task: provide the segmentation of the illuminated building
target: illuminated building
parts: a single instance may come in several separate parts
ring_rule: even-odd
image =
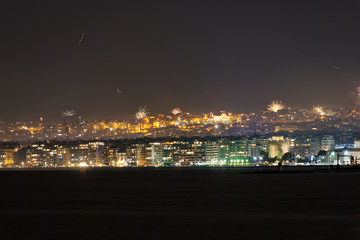
[[[105,154],[103,158],[103,162],[104,166],[115,166],[119,156],[117,151],[119,150],[116,148],[110,148],[109,146],[105,146]]]
[[[70,149],[62,146],[56,145],[46,144],[48,145],[42,144],[33,144],[24,149],[17,150],[17,155],[19,159],[17,165],[23,167],[70,167],[70,162],[71,156]],[[22,161],[23,152],[25,155]]]
[[[120,167],[131,166],[128,162],[127,160],[127,156],[126,152],[118,152],[117,154],[117,158],[115,164],[116,165],[113,165],[113,161],[110,161],[110,166]]]
[[[201,142],[195,141],[194,143],[184,142],[176,142],[172,145],[173,149],[173,151],[172,160],[175,166],[193,166],[195,162],[201,161],[203,154],[203,147]]]
[[[210,123],[218,123],[227,124],[231,123],[231,114],[227,115],[223,110],[222,113],[219,115],[215,115],[211,112],[210,111],[209,118],[208,120],[207,118],[207,122]]]
[[[241,138],[243,139],[233,140],[226,140],[221,142],[220,145],[220,160],[226,161],[226,164],[231,165],[242,165],[250,163],[251,160],[252,162],[252,158],[249,152],[249,143],[250,145],[254,144],[255,149],[257,144],[251,141],[250,141],[246,138]],[[250,148],[251,150],[251,145]]]
[[[249,164],[255,160],[260,160],[260,156],[262,156],[262,152],[267,151],[267,144],[268,140],[264,138],[250,138],[242,137],[241,139],[233,140],[223,140],[219,142],[220,146],[220,161],[224,161],[229,165],[242,165]]]
[[[0,168],[2,168],[13,167],[15,163],[15,149],[0,149]]]
[[[137,166],[137,162],[136,158],[137,154],[137,150],[136,145],[130,145],[132,146],[127,146],[126,149],[126,159],[128,166],[136,167]]]
[[[208,141],[204,143],[205,151],[205,161],[210,162],[214,161],[218,161],[220,158],[220,147],[218,142],[216,141]]]
[[[310,150],[311,142],[312,138],[305,136],[300,136],[296,138],[294,142],[293,151],[294,155],[299,158],[305,158],[310,156],[311,154],[311,148]]]
[[[101,166],[105,164],[106,155],[106,151],[104,142],[90,142],[89,145],[89,161],[90,165],[92,165]]]
[[[150,145],[146,144],[134,144],[132,145],[127,147],[126,150],[128,165],[131,166],[141,167],[152,166],[153,164],[152,157],[152,148]]]
[[[360,140],[355,140],[354,143],[354,148],[356,148],[360,149]]]
[[[290,152],[290,143],[289,139],[286,139],[282,136],[273,136],[271,140],[268,144],[268,153],[269,158],[281,157],[286,153]]]
[[[135,166],[139,167],[142,167],[147,166],[147,146],[144,144],[136,144],[136,158],[135,158],[137,165]]]
[[[90,164],[89,153],[89,148],[88,144],[79,144],[78,146],[74,147],[73,146],[70,150],[71,159],[70,157],[70,164],[68,164],[72,167],[76,167],[80,165],[80,164],[84,164],[88,165]]]
[[[70,148],[65,148],[61,146],[60,146],[56,149],[58,149],[57,156],[56,166],[59,167],[68,167],[70,166],[71,154]]]
[[[330,151],[329,156],[329,162],[326,164],[338,165],[336,164],[343,165],[349,165],[360,164],[360,149],[356,148],[349,149],[345,148],[343,149],[338,149]]]
[[[70,138],[70,130],[71,132],[70,124],[64,124],[65,126],[65,135],[68,141]]]
[[[44,149],[44,144],[39,145],[37,144],[33,144],[29,146],[26,152],[26,166],[29,167],[46,167],[46,160],[45,162],[46,157]]]
[[[314,137],[311,139],[310,146],[310,151],[311,155],[315,155],[318,154],[318,153],[321,149],[321,142],[318,137]]]
[[[159,164],[163,161],[164,155],[164,148],[162,144],[160,143],[151,143],[151,157],[152,165],[154,166]]]
[[[322,138],[321,143],[321,149],[323,150],[330,151],[335,149],[335,141],[333,136],[331,135],[326,135]]]
[[[46,154],[46,157],[45,157],[47,164],[48,167],[68,167],[70,166],[71,154],[70,149],[62,146],[54,145],[56,146],[49,147],[45,150]]]
[[[266,152],[267,150],[267,139],[258,137],[256,138],[251,138],[247,139],[247,157],[255,159],[254,158],[254,157],[256,158],[260,156],[261,156],[262,152]]]
[[[163,156],[164,154],[163,159],[162,166],[173,166],[173,148],[172,144],[168,143],[165,143],[163,149]]]
[[[269,142],[268,146],[268,150],[269,154],[268,153],[269,158],[281,157],[283,155],[283,151],[282,153],[280,145],[278,142]]]

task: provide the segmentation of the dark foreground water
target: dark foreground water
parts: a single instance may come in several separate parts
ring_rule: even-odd
[[[360,239],[360,173],[345,173],[239,174],[236,169],[147,169],[111,169],[15,171],[0,171],[0,239],[152,239],[309,239]]]

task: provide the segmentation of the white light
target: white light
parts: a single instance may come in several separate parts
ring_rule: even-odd
[[[87,167],[88,165],[87,166],[86,162],[80,162],[79,165],[79,167]]]

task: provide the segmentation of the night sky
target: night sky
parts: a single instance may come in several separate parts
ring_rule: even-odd
[[[37,120],[40,116],[49,121],[60,121],[62,110],[74,110],[86,119],[122,119],[133,116],[140,105],[146,105],[151,113],[169,112],[175,106],[189,112],[200,113],[224,109],[236,113],[263,110],[271,101],[279,99],[290,107],[322,105],[326,107],[352,107],[355,101],[352,92],[360,78],[360,1],[212,1],[208,0],[154,1],[117,1],[37,0],[13,1],[2,2],[0,13],[0,57],[1,69],[0,120],[12,121],[25,120]],[[84,31],[84,38],[79,46],[78,41]],[[115,89],[120,89],[122,94],[117,93]]]

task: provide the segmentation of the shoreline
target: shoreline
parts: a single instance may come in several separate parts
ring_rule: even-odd
[[[209,172],[214,171],[236,171],[240,174],[258,174],[277,173],[281,174],[294,173],[337,173],[360,172],[360,167],[356,167],[344,166],[337,167],[337,165],[324,165],[320,166],[282,166],[282,170],[280,172],[278,166],[235,166],[217,167],[203,167],[205,166],[197,167],[131,167],[78,167],[68,168],[64,167],[52,168],[0,168],[0,172],[14,172],[37,171],[120,171],[118,172],[125,171],[129,172],[134,171],[149,171],[153,170],[160,171],[175,170],[182,171],[186,170],[193,171],[201,171],[208,170]]]

